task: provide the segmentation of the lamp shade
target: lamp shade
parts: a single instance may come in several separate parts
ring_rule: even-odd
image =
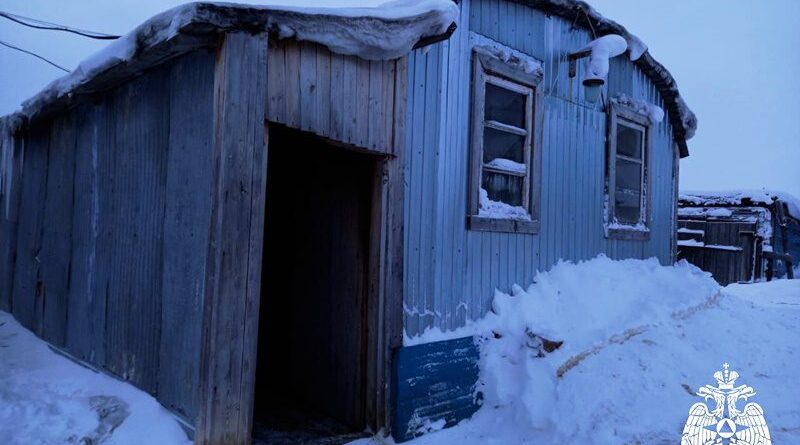
[[[604,79],[591,78],[583,80],[583,84],[585,88],[585,100],[590,103],[595,103],[599,100],[603,84],[604,86]]]

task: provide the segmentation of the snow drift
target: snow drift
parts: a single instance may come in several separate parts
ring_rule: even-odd
[[[27,445],[36,444],[49,445],[72,444],[135,445],[144,444],[173,445],[191,445],[187,436],[172,415],[151,396],[126,383],[83,367],[55,353],[41,340],[20,325],[10,314],[0,311],[0,445]]]
[[[568,437],[580,426],[558,421],[570,412],[601,410],[609,400],[599,399],[582,400],[582,391],[596,391],[595,385],[568,387],[564,382],[585,378],[583,362],[604,349],[630,341],[653,327],[666,324],[704,304],[711,304],[719,293],[719,285],[705,273],[685,262],[672,267],[663,267],[654,259],[645,261],[635,260],[613,261],[603,255],[591,261],[575,264],[561,262],[549,272],[538,274],[533,285],[526,290],[515,286],[511,295],[497,292],[493,302],[493,311],[485,321],[494,335],[482,338],[481,383],[487,407],[503,407],[522,429],[552,430],[558,437]],[[549,353],[542,349],[540,338],[564,343],[561,347]],[[623,375],[631,364],[619,363],[616,370]]]
[[[490,314],[459,332],[476,334],[481,347],[479,390],[484,394],[483,405],[474,416],[455,427],[415,439],[413,445],[562,444],[678,444],[691,405],[701,400],[694,394],[701,385],[714,382],[712,375],[726,361],[741,374],[741,381],[754,387],[776,443],[800,441],[800,409],[794,401],[800,400],[800,381],[797,377],[797,340],[800,336],[800,280],[781,280],[768,283],[721,287],[705,272],[683,261],[673,266],[661,266],[655,259],[614,261],[603,256],[581,263],[562,262],[535,277],[535,283],[525,289],[515,286],[510,294],[496,292]],[[433,331],[406,341],[416,343],[445,336]]]

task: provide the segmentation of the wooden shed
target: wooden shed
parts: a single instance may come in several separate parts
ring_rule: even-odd
[[[767,191],[731,191],[727,192],[685,192],[680,195],[678,215],[678,256],[711,273],[717,281],[724,285],[739,282],[749,282],[777,277],[794,278],[794,271],[797,266],[796,258],[800,258],[800,201],[786,193]]]
[[[197,444],[271,443],[281,434],[313,434],[337,444],[370,429],[388,431],[399,442],[423,433],[432,420],[452,425],[478,410],[478,348],[472,338],[445,334],[487,314],[494,289],[527,283],[559,260],[581,260],[604,254],[616,259],[657,257],[664,264],[674,262],[678,165],[697,121],[680,96],[673,78],[639,39],[580,0],[445,0],[413,3],[428,8],[400,14],[369,10],[295,10],[195,3],[158,15],[24,104],[21,112],[3,118],[0,202],[0,306],[57,349],[151,393],[183,422]],[[612,60],[600,101],[593,101],[581,82],[585,69],[580,49],[608,33],[624,37],[629,50]],[[433,328],[451,339],[430,343],[413,340]],[[318,425],[335,425],[319,434]]]

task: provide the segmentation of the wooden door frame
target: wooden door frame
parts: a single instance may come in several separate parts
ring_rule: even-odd
[[[226,34],[218,50],[214,79],[214,139],[212,147],[212,209],[206,271],[195,443],[206,445],[249,445],[252,441],[252,433],[261,286],[269,125],[266,120],[267,83],[264,71],[267,67],[267,36],[236,32]],[[368,268],[368,344],[373,346],[367,350],[366,413],[367,425],[376,431],[390,428],[392,350],[402,345],[403,289],[403,204],[404,196],[403,135],[405,124],[405,87],[398,87],[396,91],[392,154],[370,152],[379,156],[373,179]],[[397,76],[405,86],[404,76]]]

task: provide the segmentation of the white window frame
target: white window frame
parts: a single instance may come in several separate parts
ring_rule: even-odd
[[[651,186],[649,165],[651,156],[653,142],[652,133],[652,124],[647,116],[618,103],[612,101],[609,105],[607,133],[606,180],[605,200],[606,204],[605,232],[608,238],[635,240],[649,240],[651,222],[650,207],[651,199],[650,194]],[[622,223],[617,220],[615,205],[616,181],[616,167],[618,158],[641,164],[640,185],[640,213],[639,220],[636,224]],[[642,132],[642,159],[640,160],[617,153],[617,128],[619,124]]]
[[[472,107],[470,151],[470,175],[468,215],[468,228],[472,230],[520,233],[539,233],[539,192],[541,180],[542,101],[538,89],[541,79],[541,73],[529,73],[522,69],[523,60],[504,61],[499,58],[493,48],[477,45],[473,49]],[[484,170],[523,178],[523,192],[522,207],[527,213],[528,219],[499,218],[480,215],[480,206],[479,199]],[[523,158],[526,169],[524,174],[509,170],[483,164],[483,135],[485,127],[525,137]],[[526,96],[524,128],[484,119],[485,92],[487,83]]]

